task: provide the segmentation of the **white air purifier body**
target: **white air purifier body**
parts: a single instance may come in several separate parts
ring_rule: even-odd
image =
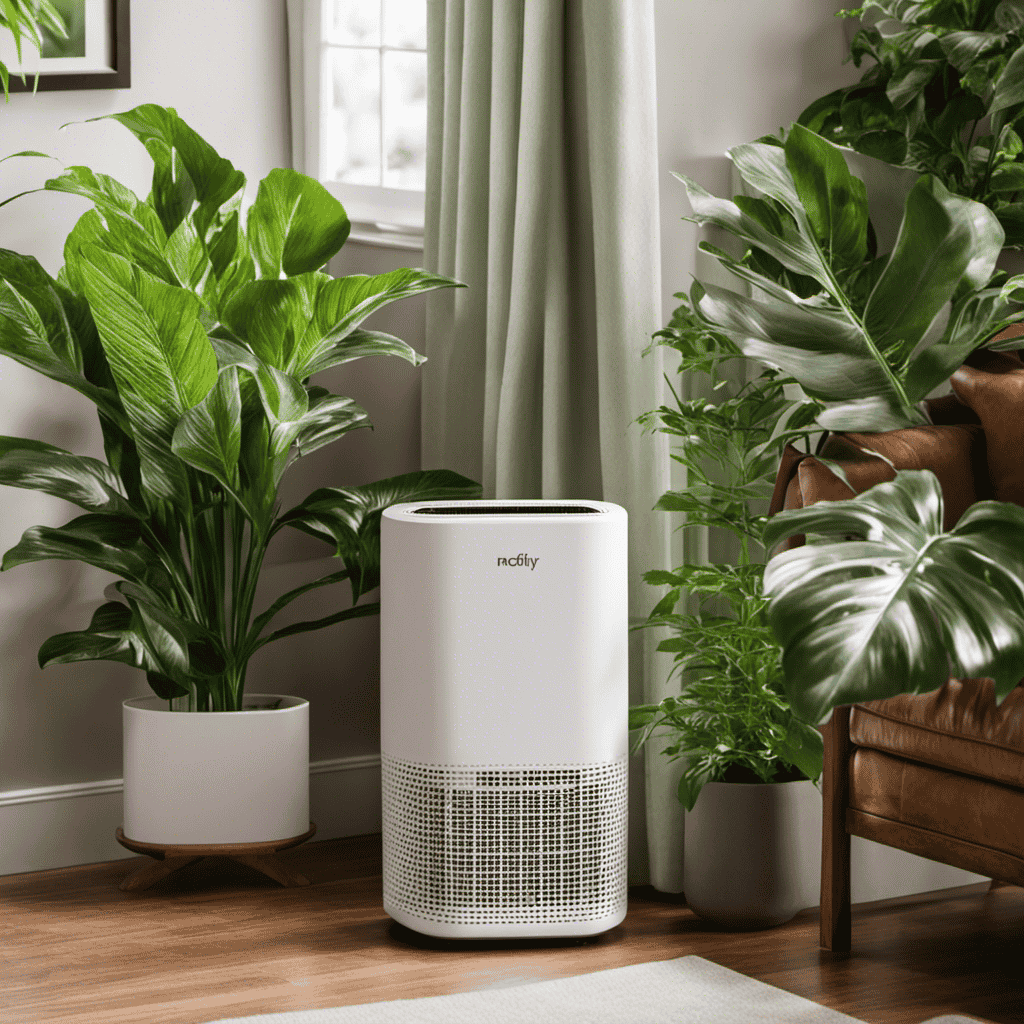
[[[384,510],[381,525],[381,733],[384,909],[395,921],[425,934],[449,938],[579,936],[601,933],[623,921],[626,911],[628,691],[627,513],[618,505],[595,501],[480,500],[405,503]]]

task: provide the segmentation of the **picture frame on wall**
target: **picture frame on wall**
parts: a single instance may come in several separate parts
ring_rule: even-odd
[[[66,40],[47,30],[43,30],[43,48],[41,56],[30,39],[22,39],[20,62],[13,41],[9,36],[0,40],[0,58],[10,71],[9,88],[11,93],[120,88],[130,88],[130,31],[129,0],[51,0],[63,18],[69,36]]]

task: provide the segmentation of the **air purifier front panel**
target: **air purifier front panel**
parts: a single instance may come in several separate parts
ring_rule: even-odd
[[[429,934],[452,937],[594,934],[616,925],[625,915],[626,778],[628,697],[626,512],[605,502],[417,502],[391,507],[383,513],[381,536],[381,732],[385,909],[395,920]]]

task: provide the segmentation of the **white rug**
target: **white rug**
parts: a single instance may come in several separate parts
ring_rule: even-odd
[[[624,967],[557,980],[513,985],[443,996],[223,1019],[212,1024],[859,1024],[863,1022],[733,971],[695,955],[670,960]],[[973,1019],[957,1016],[935,1017],[926,1024],[976,1024]]]

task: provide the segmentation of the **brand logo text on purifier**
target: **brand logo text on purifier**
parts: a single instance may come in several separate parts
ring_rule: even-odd
[[[529,566],[532,572],[539,560],[539,556],[532,558],[527,554],[521,553],[517,555],[509,557],[497,557],[497,566]]]

